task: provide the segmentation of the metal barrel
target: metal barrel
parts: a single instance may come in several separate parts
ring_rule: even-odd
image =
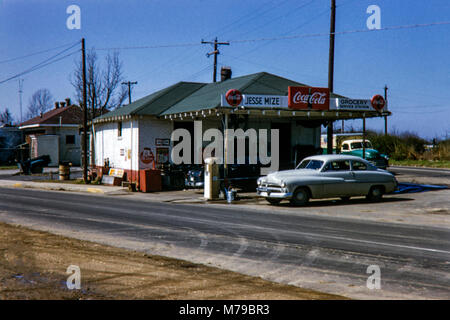
[[[70,166],[66,164],[60,164],[59,167],[59,180],[70,180]]]
[[[231,202],[235,201],[236,197],[236,193],[238,193],[234,190],[228,190],[226,191],[227,201],[229,203],[233,203]]]

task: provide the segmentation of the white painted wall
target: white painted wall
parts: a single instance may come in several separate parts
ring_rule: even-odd
[[[140,119],[126,120],[122,122],[122,137],[118,137],[118,122],[95,124],[95,164],[98,166],[103,166],[105,158],[109,158],[111,167],[132,170],[139,170],[153,167],[152,163],[145,164],[142,160],[142,156],[150,150],[156,159],[157,153],[157,148],[162,147],[156,145],[156,139],[170,139],[173,128],[173,122],[168,120],[145,117]],[[306,128],[301,126],[297,126],[294,122],[287,120],[286,125],[292,127],[292,145],[300,144],[307,145],[312,144],[320,147],[320,128]],[[249,127],[257,130],[261,128],[270,128],[270,121],[265,119],[254,119],[249,122]],[[220,120],[208,120],[203,122],[203,132],[210,128],[220,128]],[[172,144],[168,145],[170,155]],[[205,141],[204,146],[210,143]]]
[[[39,135],[36,140],[37,150],[37,156],[49,155],[51,161],[48,166],[55,167],[59,165],[59,141],[60,137],[57,135]]]
[[[118,122],[114,122],[94,125],[95,135],[94,147],[95,149],[95,164],[98,166],[103,166],[106,158],[109,158],[110,167],[131,170],[138,170],[138,155],[139,137],[138,120],[132,119],[134,120],[124,120],[122,123],[122,136],[118,137]]]
[[[169,142],[169,146],[156,146],[156,139],[170,139],[173,128],[173,123],[169,120],[150,118],[146,117],[138,120],[139,128],[139,169],[148,169],[153,167],[153,163],[144,163],[142,160],[145,154],[149,154],[150,150],[156,160],[157,153],[157,148],[169,148],[169,157],[171,150],[171,145]]]

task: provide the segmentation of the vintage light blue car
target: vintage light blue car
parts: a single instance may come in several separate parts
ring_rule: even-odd
[[[397,187],[398,183],[394,175],[385,170],[380,169],[376,167],[369,162],[359,157],[346,155],[320,155],[304,158],[296,169],[274,172],[264,177],[260,177],[257,181],[257,194],[265,199],[271,204],[278,204],[284,199],[288,199],[294,205],[303,205],[307,204],[310,198],[318,199],[321,198],[333,198],[338,197],[345,201],[349,199],[353,196],[366,196],[369,200],[376,201],[380,200],[384,194],[394,191]]]

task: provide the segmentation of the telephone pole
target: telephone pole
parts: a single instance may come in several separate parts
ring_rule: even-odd
[[[212,55],[214,55],[214,61],[213,78],[213,82],[216,82],[217,68],[217,55],[220,54],[220,50],[219,52],[218,47],[220,45],[230,45],[230,43],[228,42],[218,42],[217,37],[216,37],[214,41],[201,41],[202,44],[213,44],[214,46],[214,51],[207,53],[206,56],[209,57]]]
[[[128,90],[129,104],[131,104],[131,87],[132,85],[136,85],[138,83],[137,81],[131,82],[132,81],[128,81],[126,82],[122,82],[122,85],[126,85],[128,86]]]
[[[335,25],[336,5],[335,0],[331,0],[331,6],[330,29],[330,36],[329,55],[328,78],[328,87],[330,91],[330,95],[333,91],[334,63],[334,57],[335,35]],[[333,121],[330,120],[327,129],[327,154],[333,154]]]
[[[19,96],[20,113],[20,121],[22,124],[23,120],[22,105],[22,101],[23,85],[23,79],[19,79],[19,92],[18,90]]]
[[[88,130],[87,125],[88,118],[87,105],[87,92],[86,69],[86,63],[85,44],[85,40],[83,37],[81,42],[82,50],[82,67],[83,89],[83,108],[82,106],[83,112],[83,180],[86,185],[88,182],[88,170],[87,149],[87,134]]]
[[[388,135],[387,118],[387,115],[384,115],[385,129],[385,135]],[[387,93],[388,89],[387,85],[385,85],[384,90],[384,97],[386,105],[387,107]]]

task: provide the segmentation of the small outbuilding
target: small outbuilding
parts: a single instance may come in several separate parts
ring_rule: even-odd
[[[63,102],[56,102],[54,109],[26,121],[19,125],[19,129],[23,131],[26,141],[30,148],[30,157],[33,158],[43,155],[49,155],[51,160],[49,166],[57,166],[61,162],[69,162],[76,166],[81,165],[81,140],[79,130],[83,117],[82,111],[79,106],[70,103],[70,98]]]

